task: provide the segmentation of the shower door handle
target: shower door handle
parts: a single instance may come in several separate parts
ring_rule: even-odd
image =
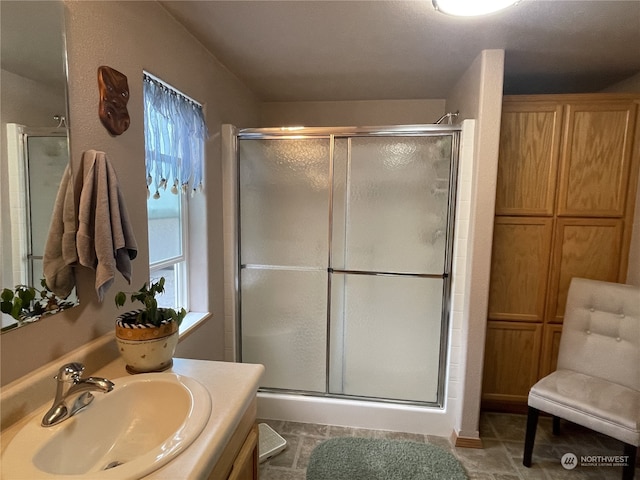
[[[352,270],[341,269],[327,268],[328,273],[348,274],[359,275],[382,276],[404,277],[417,278],[427,278],[444,279],[448,278],[449,274],[447,273],[437,274],[415,273],[390,272],[378,271]]]

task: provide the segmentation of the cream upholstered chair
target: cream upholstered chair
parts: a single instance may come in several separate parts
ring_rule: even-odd
[[[528,398],[528,413],[523,464],[530,468],[539,411],[547,412],[553,416],[553,433],[557,435],[560,417],[624,442],[624,455],[628,456],[627,466],[623,468],[623,480],[633,479],[637,452],[640,441],[640,287],[578,278],[573,278],[569,288],[556,371],[540,380],[531,388]]]

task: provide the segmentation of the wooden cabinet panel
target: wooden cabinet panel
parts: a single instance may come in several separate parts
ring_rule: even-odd
[[[615,219],[599,219],[581,218],[577,219],[557,218],[553,250],[552,274],[550,278],[547,315],[549,322],[562,322],[568,289],[572,277],[579,277],[614,282],[621,281],[618,277],[620,268],[623,221]]]
[[[542,332],[542,324],[493,321],[488,321],[487,328],[483,380],[483,392],[482,397],[484,401],[511,402],[526,402],[530,388],[537,380]]]
[[[516,103],[507,104],[503,107],[496,195],[496,215],[552,215],[555,196],[562,106],[555,103],[532,102],[520,104]]]
[[[232,479],[236,480],[257,479],[258,475],[258,449],[257,445],[258,437],[258,431],[256,423],[257,405],[257,399],[254,398],[241,418],[236,429],[227,443],[221,455],[213,469],[208,476],[206,480],[227,480]]]
[[[624,213],[635,124],[636,105],[631,101],[605,103],[591,102],[568,103],[565,112],[565,130],[563,142],[558,204],[558,215],[567,216],[610,217],[622,217]]]
[[[559,347],[562,330],[562,324],[545,324],[543,328],[543,333],[540,364],[539,379],[555,371],[557,363]]]
[[[544,312],[547,280],[551,246],[552,218],[514,217],[496,217],[495,220],[491,272],[489,302],[489,318],[493,320],[513,320],[542,322]]]
[[[258,429],[257,425],[254,425],[238,454],[234,463],[230,474],[227,480],[257,480],[258,476]]]

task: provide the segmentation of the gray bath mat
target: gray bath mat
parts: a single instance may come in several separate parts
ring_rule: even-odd
[[[407,441],[380,439],[373,439],[345,437],[331,439],[317,446],[311,454],[306,475],[307,480],[464,480],[468,478],[464,469],[454,456],[441,448],[434,445]]]

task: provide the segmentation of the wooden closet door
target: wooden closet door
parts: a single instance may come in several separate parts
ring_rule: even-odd
[[[489,320],[503,320],[543,322],[552,233],[552,219],[544,217],[495,217],[494,236],[492,256],[489,301]]]
[[[545,103],[537,102],[512,102],[504,104],[502,113],[496,198],[496,215],[531,215],[544,216],[553,214],[556,189],[557,166],[560,142],[562,106],[554,102]]]
[[[540,379],[556,370],[557,361],[562,330],[562,324],[545,324],[543,327],[541,352],[538,378]]]
[[[503,406],[517,404],[526,405],[529,389],[538,380],[539,359],[543,325],[538,323],[511,322],[505,321],[488,321],[487,326],[482,391],[482,399],[485,404]]]
[[[625,282],[637,185],[640,167],[640,142],[639,99],[634,95],[585,94],[504,97],[497,182],[496,201],[482,395],[483,408],[511,411],[526,412],[528,389],[539,379],[555,370],[569,283],[574,276],[616,282]]]
[[[622,217],[625,212],[625,203],[628,187],[630,166],[635,126],[636,106],[633,101],[619,101],[617,102],[584,102],[568,103],[565,109],[565,128],[562,155],[557,214],[561,216],[600,217]]]
[[[622,281],[619,277],[621,256],[621,247],[623,228],[623,219],[567,218],[558,218],[554,236],[552,268],[549,288],[547,314],[547,321],[554,323],[559,323],[563,320],[567,294],[570,282],[573,277],[577,277],[614,282]]]

